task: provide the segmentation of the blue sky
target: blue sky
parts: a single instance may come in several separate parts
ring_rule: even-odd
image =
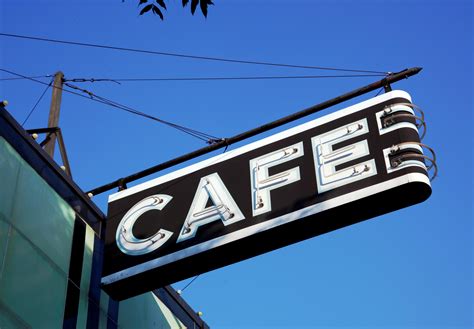
[[[179,1],[169,1],[164,22],[150,15],[139,18],[135,1],[41,1],[3,0],[0,4],[0,32],[161,51],[239,59],[393,72],[415,66],[424,67],[419,75],[395,84],[394,88],[408,91],[416,104],[425,111],[428,129],[424,142],[436,149],[440,173],[433,185],[433,195],[424,203],[318,237],[202,275],[182,294],[213,328],[473,328],[473,130],[472,126],[473,4],[468,0],[330,1],[230,1],[216,0],[207,19],[182,9]],[[371,82],[378,78],[348,78],[257,81],[134,82],[118,84],[111,82],[75,83],[97,94],[153,115],[221,137],[229,137]],[[60,121],[69,155],[74,179],[85,191],[204,146],[203,142],[149,120],[118,111],[76,96],[64,94]],[[0,67],[29,76],[42,76],[62,70],[67,78],[136,78],[331,74],[331,72],[211,62],[52,44],[0,37]],[[30,81],[0,81],[0,98],[9,100],[9,111],[21,123],[46,87]],[[50,90],[26,124],[26,128],[46,127],[50,96]],[[373,96],[375,92],[271,132],[276,132]],[[106,195],[93,198],[106,211]],[[177,289],[184,287],[189,280],[174,284]],[[0,72],[0,79],[12,77]]]

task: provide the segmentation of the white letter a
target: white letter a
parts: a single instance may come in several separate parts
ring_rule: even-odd
[[[177,243],[194,237],[199,227],[217,220],[221,220],[225,226],[232,224],[245,218],[238,206],[230,194],[217,172],[205,177],[201,178],[195,195],[189,211],[178,238]],[[213,204],[209,206],[209,203]]]

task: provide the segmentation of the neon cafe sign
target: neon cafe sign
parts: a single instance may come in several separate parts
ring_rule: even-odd
[[[424,146],[420,141],[418,129],[420,122],[409,95],[402,91],[393,91],[228,152],[133,187],[110,196],[106,234],[102,284],[105,291],[114,298],[120,300],[208,271],[224,266],[315,236],[426,200],[432,192],[428,172],[433,165],[427,161],[435,160],[423,154]]]

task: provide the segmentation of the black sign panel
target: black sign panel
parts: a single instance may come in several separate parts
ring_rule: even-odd
[[[420,143],[415,117],[408,94],[402,91],[393,91],[377,97],[158,178],[110,196],[102,283],[105,291],[115,299],[123,299],[214,269],[239,261],[321,234],[382,214],[423,201],[432,193]]]

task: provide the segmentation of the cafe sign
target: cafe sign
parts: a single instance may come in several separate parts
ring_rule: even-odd
[[[409,95],[402,91],[392,91],[387,93],[279,133],[111,195],[109,201],[102,283],[104,290],[114,298],[120,300],[208,271],[224,266],[309,238],[423,201],[431,194],[427,158],[424,154],[418,131],[420,125]]]

